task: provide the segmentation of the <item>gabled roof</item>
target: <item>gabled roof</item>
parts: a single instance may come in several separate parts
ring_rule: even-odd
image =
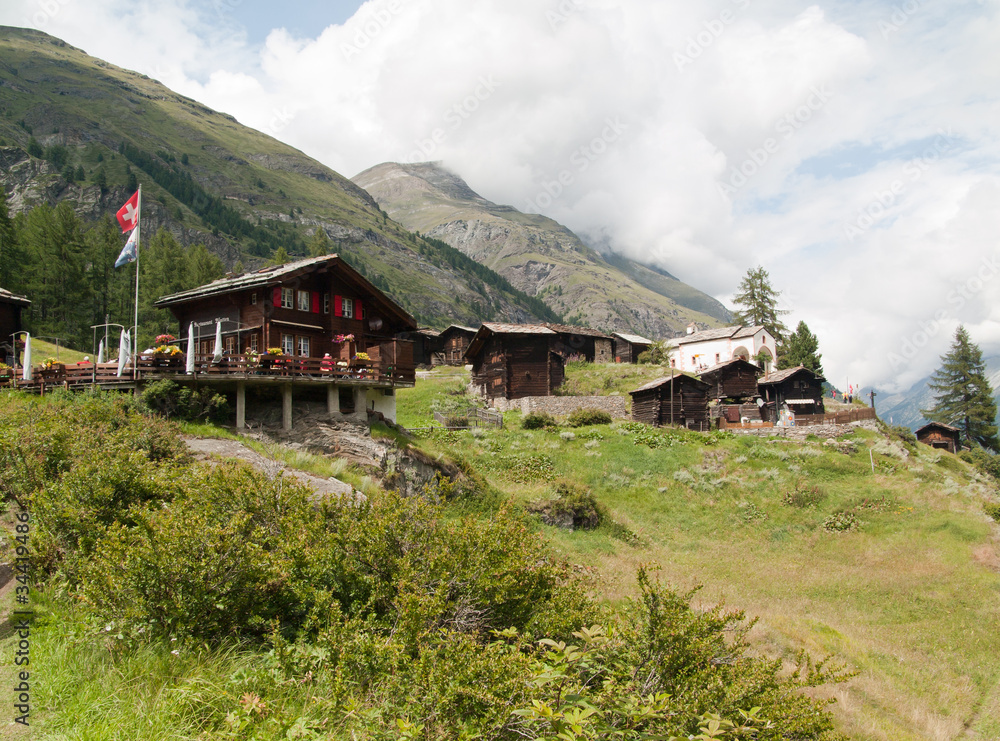
[[[159,307],[168,307],[209,297],[248,289],[278,285],[290,279],[316,271],[336,269],[341,277],[375,299],[380,308],[393,315],[411,328],[416,330],[416,322],[411,316],[336,254],[304,259],[277,266],[270,266],[237,276],[223,278],[199,287],[159,298],[153,305]]]
[[[735,325],[735,326],[706,330],[682,337],[676,339],[677,344],[680,345],[724,339],[740,339],[754,336],[765,328],[761,326],[745,327],[741,325]]]
[[[741,358],[734,358],[730,360],[720,363],[700,372],[698,375],[703,379],[707,376],[715,376],[727,370],[733,369],[741,365],[754,372],[759,376],[763,373],[763,369]]]
[[[693,376],[679,372],[673,372],[672,375],[650,382],[639,388],[629,392],[630,395],[642,392],[656,389],[670,382],[672,377],[676,381],[685,381],[694,383],[706,387],[710,385]]]
[[[599,331],[585,327],[548,323],[544,325],[558,334],[567,335],[587,336],[602,339],[611,339],[611,336]]]
[[[553,337],[558,334],[545,326],[540,325],[493,323],[484,323],[475,334],[465,354],[466,358],[471,358],[479,352],[489,336],[495,334],[537,336],[539,335]]]
[[[931,422],[916,430],[916,434],[918,435],[923,432],[930,429],[940,429],[949,432],[959,434],[961,433],[961,429],[939,422]]]
[[[26,306],[30,305],[30,300],[25,297],[13,293],[0,287],[0,301],[7,303],[11,303]]]
[[[653,341],[638,335],[615,332],[612,336],[623,340],[631,344],[642,345],[652,345]]]
[[[801,365],[794,368],[787,369],[773,372],[763,378],[758,380],[758,385],[772,385],[779,384],[802,372],[809,373],[815,380],[822,381],[826,381],[823,377],[811,370]]]
[[[455,333],[465,333],[475,335],[478,330],[475,328],[454,324],[448,327],[439,333],[441,337],[445,337],[447,335]]]

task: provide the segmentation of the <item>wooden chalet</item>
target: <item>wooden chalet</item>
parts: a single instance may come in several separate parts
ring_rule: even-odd
[[[477,332],[466,353],[466,360],[472,364],[472,382],[487,399],[517,399],[535,396],[549,396],[564,380],[564,358],[553,349],[558,335],[550,328],[540,325],[519,325],[495,323],[484,323]]]
[[[674,372],[671,376],[659,379],[630,392],[632,399],[632,416],[633,420],[655,426],[674,425],[705,431],[711,428],[709,409],[709,384],[703,381],[688,375]]]
[[[757,366],[741,358],[735,359],[716,365],[700,373],[699,378],[710,385],[709,395],[711,399],[727,401],[742,402],[754,399],[758,393],[758,378],[763,374],[763,370]]]
[[[557,335],[552,349],[566,360],[582,360],[593,363],[604,363],[613,362],[613,338],[599,331],[584,327],[552,324],[545,325]]]
[[[440,333],[443,358],[443,364],[454,366],[461,366],[465,364],[465,355],[471,343],[477,332],[475,328],[459,325],[451,325]]]
[[[613,351],[616,362],[636,364],[638,361],[638,356],[652,345],[653,341],[641,336],[623,333],[613,333]]]
[[[787,415],[811,415],[824,414],[823,389],[824,378],[804,366],[774,372],[757,381],[758,391],[765,403],[762,409],[765,417],[765,421],[778,422],[788,418]]]
[[[14,335],[22,331],[22,310],[29,306],[30,302],[26,297],[20,296],[0,287],[0,361],[12,367],[17,359],[15,349],[15,339]]]
[[[418,367],[424,366],[429,367],[443,364],[442,344],[440,338],[441,333],[435,330],[427,328],[421,328],[414,331],[401,333],[398,338],[412,342],[414,363]]]
[[[319,384],[328,386],[328,409],[350,415],[368,410],[395,419],[394,387],[414,385],[413,342],[397,339],[401,333],[416,331],[415,319],[335,254],[260,269],[240,276],[229,276],[203,286],[160,298],[154,305],[171,311],[179,323],[180,348],[187,348],[187,333],[193,323],[197,364],[194,376],[198,383],[235,384],[238,428],[243,425],[244,386],[280,385],[284,398],[284,427],[291,428],[291,387]],[[217,327],[221,327],[224,359],[220,364],[212,361]],[[182,367],[175,375],[178,382],[191,380]],[[137,372],[142,376],[145,369],[141,363]],[[275,355],[265,354],[273,347]]]
[[[919,442],[937,449],[944,449],[956,455],[961,449],[961,430],[957,428],[938,422],[932,422],[918,429],[915,434]]]

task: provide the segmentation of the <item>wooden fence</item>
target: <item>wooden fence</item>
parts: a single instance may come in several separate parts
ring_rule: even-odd
[[[446,426],[450,426],[448,422],[457,418],[466,420],[466,424],[461,427],[490,427],[496,429],[503,429],[503,413],[490,409],[470,408],[463,413],[451,415],[447,417],[437,411],[433,415],[434,420]]]

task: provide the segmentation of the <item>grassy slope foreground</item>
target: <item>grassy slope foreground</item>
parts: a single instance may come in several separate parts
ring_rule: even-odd
[[[237,462],[209,465],[191,460],[176,426],[147,415],[130,396],[55,393],[40,399],[13,393],[0,395],[0,492],[7,507],[6,559],[17,545],[10,530],[12,514],[30,512],[31,590],[31,733],[38,739],[478,739],[515,740],[685,738],[836,741],[826,704],[803,691],[840,678],[836,666],[801,659],[799,674],[781,676],[781,663],[747,655],[746,634],[752,624],[726,609],[691,610],[690,596],[661,585],[652,571],[640,568],[635,599],[612,606],[589,597],[587,577],[553,553],[533,521],[472,475],[457,485],[442,479],[409,500],[369,485],[363,499],[330,497],[316,501],[302,485],[278,473],[268,476]],[[0,639],[0,680],[13,687],[16,635]]]
[[[1000,738],[1000,541],[998,526],[983,513],[984,501],[997,501],[997,486],[955,457],[923,446],[909,447],[862,429],[831,443],[658,431],[626,423],[572,429],[522,430],[518,414],[509,414],[503,432],[435,432],[422,444],[465,461],[504,493],[523,502],[553,498],[559,481],[585,486],[604,509],[607,519],[597,530],[572,532],[541,526],[554,548],[572,561],[589,566],[598,576],[600,593],[615,601],[633,593],[636,565],[658,562],[665,580],[685,588],[703,583],[699,597],[709,604],[722,600],[761,618],[751,636],[758,651],[787,658],[803,647],[816,655],[833,653],[860,674],[832,690],[839,727],[852,738],[890,741]],[[466,378],[452,369],[399,394],[400,422],[405,425],[425,426],[429,405],[455,399]],[[570,367],[568,382],[582,389],[616,388],[617,368],[610,367],[602,384],[600,367]]]

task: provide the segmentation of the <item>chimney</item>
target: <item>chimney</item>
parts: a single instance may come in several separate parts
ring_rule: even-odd
[[[687,326],[686,331],[687,335],[691,335],[695,333],[697,329],[696,323],[692,323]]]

